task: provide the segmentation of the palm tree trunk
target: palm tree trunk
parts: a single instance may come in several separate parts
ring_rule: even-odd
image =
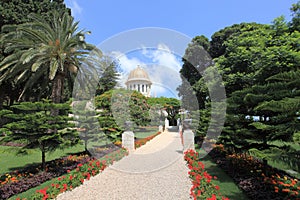
[[[64,84],[64,74],[60,73],[58,73],[55,77],[53,81],[51,97],[53,103],[61,103],[62,99],[63,88]]]
[[[64,82],[64,75],[62,73],[58,73],[55,77],[52,83],[53,83],[52,88],[51,95],[51,99],[53,103],[61,103],[62,99],[63,88]],[[59,114],[59,110],[55,109],[54,108],[51,112],[52,117],[53,116],[57,116]]]

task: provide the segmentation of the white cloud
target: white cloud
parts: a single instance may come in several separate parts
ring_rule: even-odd
[[[118,61],[123,72],[124,73],[129,73],[129,72],[137,67],[137,65],[139,65],[141,66],[146,64],[144,63],[137,58],[136,57],[130,58],[129,59],[127,55],[120,52],[116,52],[116,51],[111,53],[111,56]]]
[[[152,82],[152,92],[154,96],[163,96],[166,92],[170,96],[176,97],[177,93],[176,89],[181,82],[180,73],[172,68],[171,68],[164,65],[153,65],[149,68],[148,72]]]
[[[180,62],[178,57],[172,53],[168,46],[162,43],[160,45],[159,43],[156,49],[152,49],[150,50],[144,47],[142,53],[149,58],[151,58],[153,62],[159,65],[167,67],[175,70],[178,71],[181,69],[181,62]]]
[[[82,8],[78,3],[77,0],[70,0],[66,1],[67,8],[68,7],[71,9],[73,17],[74,16],[76,16],[81,14],[83,9]]]

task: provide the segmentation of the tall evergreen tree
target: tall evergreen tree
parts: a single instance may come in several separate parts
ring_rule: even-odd
[[[19,104],[11,106],[17,111],[15,112],[10,111],[4,115],[4,116],[13,120],[12,122],[5,125],[2,131],[6,133],[6,138],[5,136],[4,141],[20,141],[25,142],[25,146],[21,150],[34,149],[39,149],[42,154],[42,168],[45,169],[46,156],[46,152],[50,152],[55,150],[58,148],[63,148],[77,143],[79,138],[77,132],[73,129],[69,129],[75,125],[68,122],[72,119],[68,117],[68,113],[70,110],[69,104],[54,104],[47,100],[33,103],[31,102],[23,102]],[[52,109],[58,110],[60,114],[59,116],[54,116],[50,114]]]

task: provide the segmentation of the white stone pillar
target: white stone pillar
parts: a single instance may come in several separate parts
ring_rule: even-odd
[[[134,139],[134,133],[131,131],[125,131],[122,135],[122,147],[126,148],[129,152],[129,153],[134,151],[135,150]]]
[[[188,129],[186,130],[184,130],[183,135],[183,151],[185,151],[189,149],[193,149],[193,150],[195,149],[194,140],[194,134],[192,130]]]
[[[166,131],[169,127],[169,121],[166,117],[165,119],[165,129]]]
[[[159,127],[159,132],[161,132],[162,134],[163,130],[163,126],[161,124]]]

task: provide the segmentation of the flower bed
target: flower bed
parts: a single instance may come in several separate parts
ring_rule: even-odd
[[[189,170],[190,168],[189,175],[190,179],[191,177],[192,183],[192,187],[190,190],[190,194],[193,198],[195,200],[199,199],[214,200],[230,200],[227,198],[222,196],[219,191],[219,186],[214,184],[211,182],[212,178],[217,179],[217,177],[212,177],[208,172],[204,170],[204,165],[202,162],[198,161],[198,157],[199,157],[198,153],[193,150],[186,150],[184,158],[187,162]]]
[[[79,163],[83,164],[92,159],[86,155],[71,155],[62,158],[51,161],[46,163],[46,170],[42,171],[40,165],[33,165],[25,168],[21,170],[17,170],[7,174],[0,176],[0,199],[7,199],[12,196],[25,191],[29,189],[37,186],[47,181],[56,177],[60,176],[70,170],[74,169]]]
[[[270,199],[274,200],[289,199],[300,199],[299,191],[300,189],[300,184],[298,180],[290,176],[283,171],[274,168],[264,163],[260,160],[253,157],[247,154],[230,154],[226,151],[222,145],[217,145],[209,154],[212,158],[228,175],[232,177],[239,187],[246,193],[249,198],[254,200],[259,199]]]
[[[53,182],[56,189],[54,189],[52,184],[46,188],[40,190],[37,194],[35,199],[44,199],[38,195],[39,192],[46,193],[50,198],[50,192],[51,195],[58,194],[56,188],[60,191],[74,188],[74,187],[78,186],[78,178],[85,180],[90,178],[89,177],[95,175],[101,171],[107,166],[111,164],[115,161],[120,159],[128,154],[127,150],[122,148],[112,153],[97,160],[86,155],[76,156],[77,155],[72,155],[59,159],[47,163],[47,171],[40,171],[39,168],[31,168],[25,169],[16,176],[17,171],[10,174],[5,178],[0,187],[0,199],[6,199],[12,196],[25,191],[29,189],[37,186],[47,181],[60,176],[60,177]],[[70,183],[67,181],[73,181],[74,183]],[[30,170],[27,173],[26,170]]]
[[[66,191],[71,190],[80,185],[84,183],[84,181],[89,180],[91,176],[94,176],[98,174],[105,169],[108,165],[113,164],[113,162],[119,160],[123,157],[127,155],[128,155],[128,151],[125,149],[121,149],[108,156],[107,156],[102,159],[98,160],[94,159],[83,165],[84,164],[78,164],[75,170],[70,171],[65,175],[60,177],[55,180],[48,186],[40,190],[37,190],[35,195],[31,198],[35,200],[40,199],[44,200],[49,199],[54,199],[57,195]]]
[[[157,132],[156,134],[149,136],[145,138],[139,139],[135,141],[135,149],[141,147],[143,145],[144,145],[149,141],[161,133],[162,132]]]

